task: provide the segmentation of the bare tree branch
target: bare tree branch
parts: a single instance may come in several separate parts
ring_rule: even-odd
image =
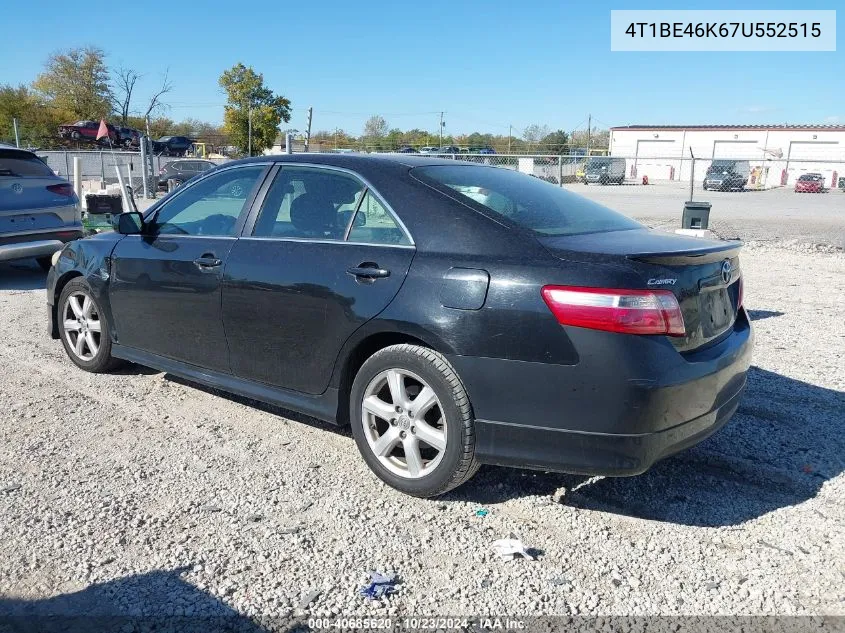
[[[169,69],[166,69],[162,85],[158,92],[154,93],[150,99],[149,104],[143,117],[147,119],[153,111],[157,110],[165,105],[161,100],[162,96],[168,93],[172,90],[173,86],[168,77]]]
[[[140,77],[138,73],[131,69],[120,68],[117,72],[113,83],[111,100],[113,108],[121,117],[122,123],[125,127],[130,112],[131,100],[134,88],[137,81]]]

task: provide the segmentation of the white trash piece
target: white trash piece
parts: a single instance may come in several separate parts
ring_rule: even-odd
[[[528,552],[523,544],[514,534],[510,534],[509,538],[497,540],[492,543],[493,550],[504,560],[512,560],[518,555],[532,561],[536,560],[535,557]]]

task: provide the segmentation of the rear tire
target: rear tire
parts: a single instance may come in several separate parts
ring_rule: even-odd
[[[442,354],[421,346],[402,344],[388,347],[377,352],[366,361],[356,375],[350,394],[350,409],[352,432],[362,457],[373,472],[388,485],[407,494],[424,498],[438,496],[464,483],[478,471],[479,464],[475,458],[475,431],[474,418],[468,396],[453,367]]]
[[[62,291],[57,306],[57,322],[62,343],[69,357],[79,368],[92,373],[105,373],[117,367],[123,362],[111,356],[110,324],[86,281],[79,278],[69,281]]]

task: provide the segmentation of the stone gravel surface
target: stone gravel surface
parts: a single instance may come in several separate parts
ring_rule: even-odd
[[[0,613],[81,613],[91,615],[237,615],[244,618],[325,615],[469,614],[816,614],[845,614],[845,255],[753,243],[742,255],[747,305],[754,321],[757,343],[747,394],[733,422],[703,444],[662,462],[639,478],[603,479],[485,467],[468,484],[435,501],[407,497],[381,484],[365,467],[348,432],[290,413],[209,391],[135,365],[113,375],[89,375],[75,368],[45,331],[44,276],[33,267],[0,265],[0,322],[4,323],[0,364]],[[370,602],[358,594],[370,571],[395,572],[400,580],[394,595]],[[538,559],[503,561],[491,549],[492,541],[516,534]]]

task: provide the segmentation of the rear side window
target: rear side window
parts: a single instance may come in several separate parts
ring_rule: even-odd
[[[355,219],[348,235],[348,241],[376,244],[399,245],[409,245],[410,241],[391,214],[372,192],[367,191],[356,214]]]
[[[414,176],[440,190],[473,206],[479,205],[485,210],[520,227],[530,230],[542,236],[563,235],[573,235],[598,232],[639,229],[642,225],[617,212],[540,179],[508,169],[478,166],[451,165],[422,167],[411,170]]]
[[[6,151],[0,150],[0,177],[4,176],[19,177],[41,177],[54,176],[52,170],[41,160],[34,155],[27,152],[11,151]]]

